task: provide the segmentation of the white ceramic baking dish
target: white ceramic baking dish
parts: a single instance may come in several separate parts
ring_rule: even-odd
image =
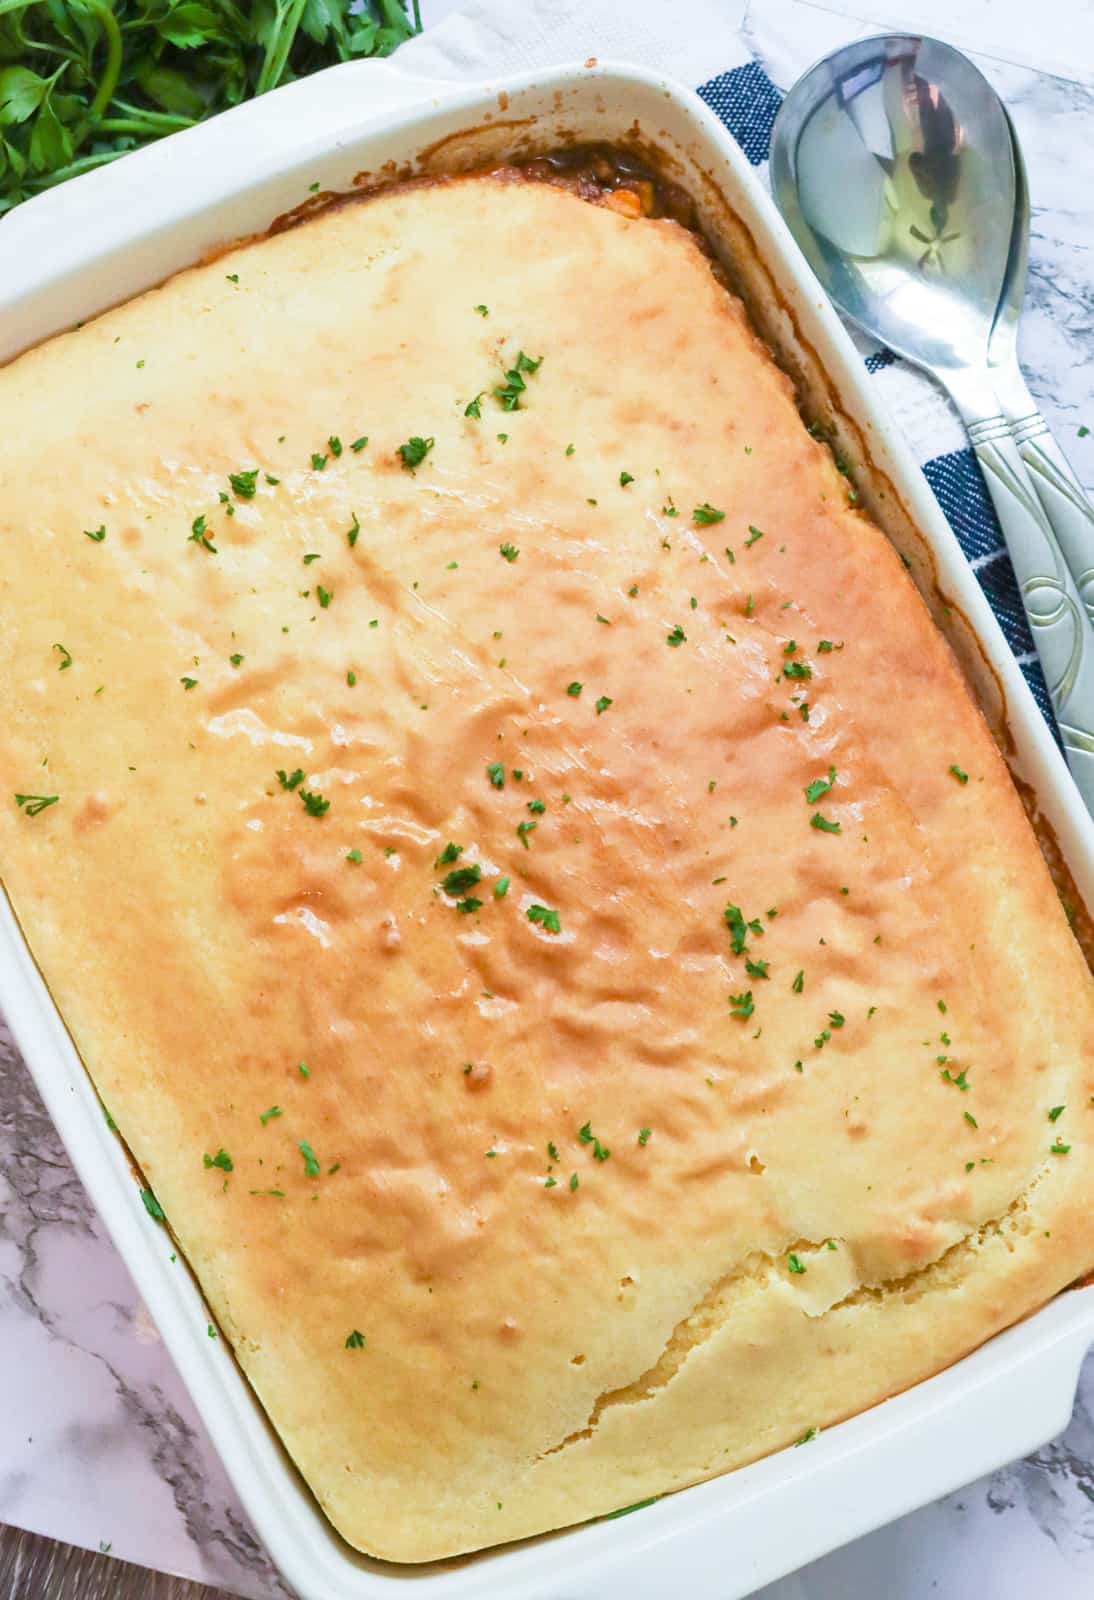
[[[860,360],[736,145],[697,97],[645,70],[595,63],[490,85],[459,86],[410,77],[389,63],[365,62],[331,69],[32,202],[0,225],[0,360],[137,292],[229,241],[256,231],[320,191],[349,190],[357,176],[467,167],[519,149],[548,149],[570,139],[624,141],[637,129],[699,202],[703,224],[780,360],[797,378],[806,410],[830,420],[871,510],[901,548],[968,670],[1014,767],[1069,867],[1080,898],[1094,907],[1094,829],[974,578],[913,459],[879,410]],[[730,1600],[1042,1443],[1068,1421],[1081,1357],[1094,1337],[1094,1287],[1072,1290],[947,1371],[796,1448],[660,1501],[636,1514],[427,1568],[397,1568],[356,1554],[336,1536],[287,1458],[224,1343],[207,1338],[209,1316],[197,1287],[141,1205],[125,1151],[104,1122],[101,1107],[5,901],[0,904],[0,1002],[72,1159],[155,1319],[262,1540],[290,1583],[307,1600],[381,1600],[418,1589],[421,1599],[659,1600],[683,1586],[690,1600]]]

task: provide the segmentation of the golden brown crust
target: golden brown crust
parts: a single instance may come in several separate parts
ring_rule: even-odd
[[[59,794],[38,816],[0,804],[0,867],[9,894],[96,1084],[160,1199],[251,1382],[323,1507],[348,1540],[379,1555],[415,1562],[562,1525],[723,1471],[916,1382],[1051,1296],[1090,1265],[1092,985],[994,744],[899,561],[797,417],[790,391],[688,235],[670,222],[630,220],[553,188],[475,180],[410,190],[339,210],[191,272],[0,373],[0,500],[5,628],[0,643],[0,764],[5,792]],[[494,396],[520,350],[541,361],[511,413]],[[413,474],[395,452],[415,435],[435,442]],[[471,866],[481,880],[442,894],[444,874]],[[229,474],[258,468],[253,498],[229,488]],[[187,537],[200,515],[216,552]],[[310,817],[301,790],[330,800]]]

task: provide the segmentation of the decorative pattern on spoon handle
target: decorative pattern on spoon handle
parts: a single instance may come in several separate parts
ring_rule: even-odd
[[[1036,411],[1012,424],[1012,432],[1039,499],[1073,577],[1088,617],[1094,624],[1094,509],[1079,483],[1063,452],[1040,412]]]
[[[969,435],[1001,524],[1056,715],[1068,762],[1088,809],[1094,815],[1094,633],[1075,584],[1003,415],[969,423]]]

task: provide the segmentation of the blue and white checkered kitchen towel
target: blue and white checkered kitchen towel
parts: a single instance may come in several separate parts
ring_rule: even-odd
[[[785,89],[818,57],[845,41],[880,30],[797,0],[766,0],[748,10],[743,32],[730,25],[722,0],[628,0],[473,0],[400,52],[399,63],[411,71],[448,79],[471,79],[597,57],[645,64],[693,86],[732,133],[765,183],[772,125]],[[1085,443],[1077,437],[1086,404],[1094,430],[1094,408],[1083,375],[1094,324],[1094,91],[993,57],[976,59],[1012,109],[1030,168],[1034,223],[1023,349],[1031,387],[1083,478],[1094,476],[1094,431]],[[956,414],[933,384],[904,362],[856,334],[854,340],[960,541],[1045,716],[1052,723],[1048,697],[1001,534],[979,470]]]

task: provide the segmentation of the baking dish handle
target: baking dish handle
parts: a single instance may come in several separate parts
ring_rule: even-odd
[[[376,120],[432,99],[440,99],[462,87],[440,79],[409,74],[387,60],[373,59],[336,65],[272,91],[281,115],[275,120],[268,115],[269,95],[253,99],[183,131],[171,135],[25,201],[0,220],[0,246],[5,256],[5,292],[12,262],[22,262],[31,287],[36,266],[39,272],[54,264],[36,253],[47,227],[52,232],[61,219],[77,238],[86,257],[89,233],[116,232],[118,211],[139,216],[145,229],[178,215],[178,177],[185,168],[188,190],[193,188],[191,174],[204,172],[203,199],[207,204],[241,187],[260,166],[267,170],[278,160],[306,162],[311,149],[329,154],[331,130],[344,131],[347,139]]]

